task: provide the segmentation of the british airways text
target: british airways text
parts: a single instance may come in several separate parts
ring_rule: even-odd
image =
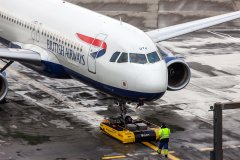
[[[56,53],[69,59],[82,65],[86,65],[84,55],[80,54],[82,53],[74,52],[72,49],[66,48],[62,45],[52,41],[53,40],[47,40],[47,49],[52,52]]]

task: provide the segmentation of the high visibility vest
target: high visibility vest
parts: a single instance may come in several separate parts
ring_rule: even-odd
[[[169,128],[161,128],[163,129],[159,129],[159,138],[160,140],[164,139],[169,138],[170,134],[171,133]]]

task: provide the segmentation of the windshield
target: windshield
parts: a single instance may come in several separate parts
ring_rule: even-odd
[[[147,56],[149,63],[155,63],[159,61],[160,61],[159,54],[158,56],[157,52],[154,52],[147,54]]]
[[[130,61],[131,63],[146,64],[147,62],[147,60],[145,54],[142,54],[130,53]]]
[[[123,52],[119,58],[117,62],[120,63],[124,63],[128,62],[128,54]]]
[[[130,61],[130,63],[143,64],[152,63],[152,64],[160,61],[161,60],[161,56],[159,55],[157,51],[152,52],[147,54],[133,53],[128,53],[122,52],[122,53],[118,51],[114,53],[110,59],[110,62],[116,62],[117,60],[117,63],[126,63]]]
[[[119,56],[120,54],[120,52],[115,52],[112,57],[111,56],[110,62],[115,62]]]

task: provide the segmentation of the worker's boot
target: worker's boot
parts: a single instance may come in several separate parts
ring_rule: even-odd
[[[166,158],[164,159],[168,159],[168,155],[163,156]]]

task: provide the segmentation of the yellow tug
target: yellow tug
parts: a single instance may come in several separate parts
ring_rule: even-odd
[[[121,117],[117,118],[106,119],[100,124],[100,128],[103,132],[112,137],[120,141],[125,144],[130,143],[140,142],[145,141],[156,141],[158,138],[158,134],[159,127],[148,122],[143,120],[133,120],[130,116],[126,116],[125,119],[125,123]]]

